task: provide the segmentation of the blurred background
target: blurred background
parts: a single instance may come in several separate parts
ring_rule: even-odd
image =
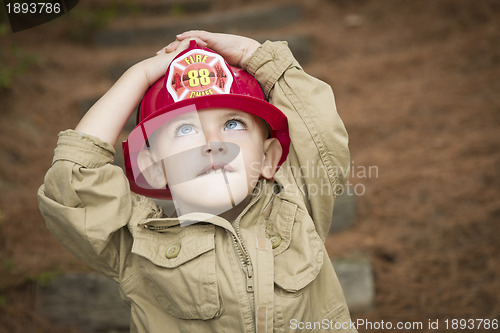
[[[383,0],[312,0],[308,1],[248,0],[244,1],[200,0],[155,1],[151,0],[104,1],[82,0],[70,12],[55,20],[27,30],[12,33],[5,13],[1,13],[0,42],[0,332],[81,332],[87,329],[55,323],[40,314],[37,304],[37,286],[46,284],[63,273],[89,271],[59,244],[46,229],[37,205],[36,193],[50,164],[59,131],[74,127],[93,102],[106,91],[128,66],[149,56],[172,41],[177,33],[194,28],[245,35],[260,40],[286,40],[307,72],[329,83],[334,88],[338,110],[349,132],[352,159],[350,184],[356,189],[355,221],[346,230],[329,234],[326,244],[331,259],[363,257],[370,262],[373,272],[375,296],[371,308],[353,314],[353,320],[359,318],[375,322],[419,321],[426,324],[419,332],[432,332],[426,326],[429,319],[498,319],[500,315],[500,239],[500,2],[493,0]]]

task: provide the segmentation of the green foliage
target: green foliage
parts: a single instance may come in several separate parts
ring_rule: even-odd
[[[9,22],[7,13],[6,8],[3,4],[1,7],[0,5],[0,23],[2,24],[7,23]]]
[[[46,272],[42,272],[36,275],[33,280],[37,282],[39,285],[44,286],[45,286],[52,282],[59,274],[59,272],[51,271],[44,271]]]
[[[7,303],[6,297],[4,295],[0,294],[0,308],[4,307]]]
[[[28,54],[26,53],[18,47],[12,45],[12,47],[0,50],[0,92],[10,89],[12,84],[13,80],[20,75],[28,70],[31,66],[39,61],[39,57],[34,54]]]
[[[71,10],[68,14],[67,23],[68,21],[67,34],[70,39],[79,42],[88,43],[95,33],[104,29],[117,15],[126,14],[132,15],[138,13],[139,13],[139,8],[134,0],[129,0],[125,1],[112,1],[101,5],[86,6],[82,3]]]
[[[5,9],[5,6],[1,5],[0,6],[0,37],[2,37],[6,35],[11,32],[10,24],[8,18],[7,13]]]
[[[8,258],[4,260],[3,265],[6,271],[10,273],[13,273],[15,270],[15,265],[14,261],[10,258]]]
[[[69,25],[67,31],[68,36],[72,39],[79,42],[88,42],[94,33],[102,29],[115,17],[116,13],[113,8],[98,8],[94,9],[88,8],[79,8],[78,6],[69,12]]]
[[[178,17],[182,16],[184,13],[184,9],[182,5],[176,4],[177,5],[172,5],[172,6],[169,11],[169,13],[171,16]]]
[[[7,35],[9,33],[10,29],[9,25],[5,22],[0,22],[0,37]]]
[[[124,9],[127,14],[135,15],[136,14],[140,14],[140,7],[135,0],[128,0],[124,1],[120,1],[119,3]]]

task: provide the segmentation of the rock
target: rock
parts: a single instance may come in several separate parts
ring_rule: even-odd
[[[93,273],[83,274],[73,273],[59,276],[52,281],[37,286],[37,308],[39,313],[53,322],[62,325],[70,325],[89,332],[117,330],[128,330],[130,322],[130,307],[120,298],[117,283],[99,274]]]
[[[330,232],[339,232],[344,230],[354,225],[356,217],[356,198],[352,191],[345,190],[336,200],[333,212],[332,221],[330,227]]]
[[[90,98],[83,100],[79,101],[78,105],[79,113],[80,118],[84,116],[89,109],[95,104],[100,97],[95,97],[97,98]]]
[[[113,64],[108,68],[107,68],[105,73],[106,77],[110,78],[113,82],[116,82],[125,72],[128,69],[133,65],[153,55],[151,54],[142,57],[138,57],[136,53],[132,53],[133,57],[123,62],[118,62]]]
[[[311,52],[312,46],[311,40],[309,36],[302,34],[300,35],[295,35],[287,37],[283,39],[270,39],[273,40],[283,40],[287,41],[290,48],[296,60],[302,65],[308,63],[312,56]]]
[[[267,40],[276,41],[286,41],[296,60],[302,65],[306,64],[311,58],[311,54],[312,46],[311,39],[308,35],[304,34],[278,35],[271,34],[273,35],[259,36],[255,38],[255,39],[262,43]]]
[[[374,307],[375,289],[373,272],[371,264],[368,260],[358,259],[354,260],[346,259],[339,259],[331,261],[343,289],[348,307],[351,313],[360,313],[367,312]]]
[[[352,15],[348,15],[344,18],[344,22],[346,26],[350,28],[354,28],[362,26],[364,22],[364,20],[362,16],[355,14],[350,14]]]
[[[83,117],[90,108],[97,102],[100,97],[101,96],[93,98],[92,98],[80,101],[79,104],[79,113],[80,117]],[[124,132],[128,133],[134,129],[136,125],[137,109],[137,107],[131,114],[124,127]],[[104,91],[103,94],[105,93]]]
[[[138,4],[135,5],[138,9],[142,15],[163,15],[175,13],[181,14],[190,13],[206,12],[210,10],[214,2],[210,0],[178,0],[164,1],[151,0],[149,1],[142,1]]]
[[[114,146],[116,153],[114,157],[114,161],[113,164],[119,166],[125,173],[125,162],[123,150],[121,141],[120,141]]]
[[[268,7],[227,12],[215,13],[202,16],[196,19],[176,19],[169,23],[151,27],[139,27],[116,29],[107,29],[97,34],[94,40],[97,45],[106,46],[128,46],[148,43],[153,44],[161,45],[180,32],[193,29],[199,29],[211,31],[230,32],[248,30],[268,30],[288,25],[297,21],[302,17],[302,8],[294,4],[287,4],[279,6]]]

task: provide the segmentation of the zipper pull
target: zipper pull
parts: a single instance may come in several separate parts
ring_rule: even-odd
[[[248,264],[246,267],[246,284],[247,292],[253,293],[254,292],[253,273],[253,268],[251,264]]]

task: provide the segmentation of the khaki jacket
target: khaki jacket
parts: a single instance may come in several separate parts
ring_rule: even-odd
[[[284,42],[266,42],[243,66],[257,78],[269,100],[287,115],[292,143],[289,156],[276,175],[275,182],[260,181],[254,192],[251,202],[233,224],[220,217],[207,217],[200,213],[183,217],[188,220],[204,222],[182,227],[177,218],[167,218],[151,199],[132,193],[121,169],[112,164],[115,151],[113,147],[95,138],[70,130],[60,133],[53,162],[38,193],[40,208],[49,229],[66,248],[90,266],[115,280],[118,284],[123,299],[131,305],[131,332],[309,332],[356,331],[349,328],[350,318],[342,291],[324,246],[332,215],[336,189],[344,183],[349,165],[349,157],[347,133],[337,113],[331,88],[326,84],[304,73]]]

